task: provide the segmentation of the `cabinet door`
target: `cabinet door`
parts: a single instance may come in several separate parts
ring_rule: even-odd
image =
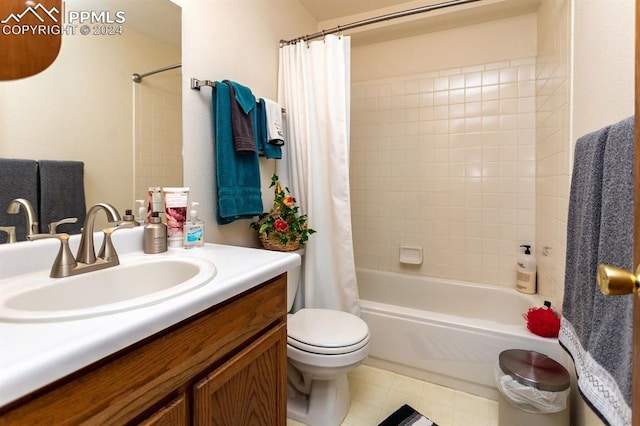
[[[194,425],[247,426],[251,425],[268,426],[280,426],[286,424],[286,324],[280,324],[239,353],[194,386],[194,399],[192,416]]]
[[[140,423],[140,426],[187,426],[189,422],[187,402],[186,396],[183,394],[180,396],[161,408],[145,420]]]

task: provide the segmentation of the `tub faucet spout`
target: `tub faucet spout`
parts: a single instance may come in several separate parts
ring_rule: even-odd
[[[38,222],[35,212],[31,203],[27,199],[21,198],[17,198],[12,201],[7,209],[7,213],[11,214],[15,214],[19,213],[20,207],[24,210],[26,218],[26,232],[27,236],[35,235],[35,234],[39,233]]]

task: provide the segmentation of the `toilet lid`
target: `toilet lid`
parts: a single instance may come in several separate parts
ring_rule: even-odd
[[[349,313],[325,309],[303,309],[288,317],[287,327],[288,343],[299,349],[318,354],[343,354],[357,350],[365,346],[369,339],[369,330],[367,325],[361,318]]]

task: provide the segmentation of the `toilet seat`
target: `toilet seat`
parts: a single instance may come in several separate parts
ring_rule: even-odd
[[[334,310],[305,308],[288,317],[287,330],[287,343],[297,349],[311,353],[325,355],[339,355],[357,351],[367,345],[369,341],[369,330],[367,324],[360,318],[352,314]]]

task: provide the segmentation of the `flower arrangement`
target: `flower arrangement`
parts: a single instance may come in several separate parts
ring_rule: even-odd
[[[317,231],[307,227],[307,215],[299,215],[299,207],[295,205],[295,199],[290,193],[288,187],[283,190],[278,180],[278,176],[274,174],[271,179],[271,183],[270,187],[275,187],[274,204],[270,211],[259,216],[257,220],[251,223],[250,226],[259,233],[260,239],[264,247],[271,250],[288,251],[296,250],[302,245],[306,243],[310,235]]]

